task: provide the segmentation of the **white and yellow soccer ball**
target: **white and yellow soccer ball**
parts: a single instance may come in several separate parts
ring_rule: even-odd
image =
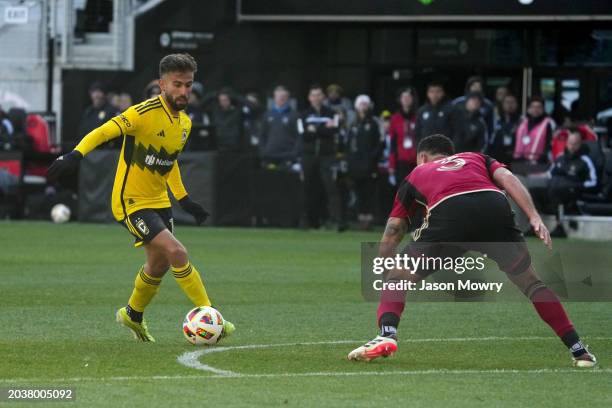
[[[222,333],[224,325],[224,320],[220,312],[213,308],[208,306],[201,306],[193,309],[188,312],[183,322],[183,334],[190,343],[196,345],[213,345],[217,343]]]
[[[69,207],[64,204],[59,203],[53,206],[50,213],[52,221],[55,223],[64,223],[70,220],[71,215],[71,211]]]

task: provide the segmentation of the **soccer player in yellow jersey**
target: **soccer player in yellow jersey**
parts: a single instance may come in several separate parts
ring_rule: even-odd
[[[117,321],[132,330],[136,338],[142,341],[155,341],[149,332],[143,317],[144,310],[158,291],[163,275],[171,268],[176,281],[195,306],[211,306],[210,301],[198,271],[189,261],[186,249],[173,235],[173,220],[167,191],[168,187],[183,209],[195,217],[197,224],[203,223],[209,215],[201,205],[190,199],[182,182],[177,159],[184,146],[191,129],[191,122],[184,110],[187,105],[197,67],[195,60],[188,54],[170,54],[161,59],[159,67],[161,95],[133,106],[86,135],[73,151],[58,158],[49,169],[48,176],[52,179],[75,170],[84,156],[104,142],[119,137],[123,139],[112,195],[112,211],[117,221],[123,224],[135,238],[135,247],[144,246],[147,260],[137,273],[132,294],[126,306],[116,312]],[[222,336],[227,336],[234,331],[234,325],[226,320]]]

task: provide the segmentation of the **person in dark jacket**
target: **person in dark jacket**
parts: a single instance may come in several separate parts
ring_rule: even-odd
[[[381,131],[378,123],[371,113],[372,103],[368,95],[360,95],[355,99],[356,118],[349,128],[347,144],[348,164],[348,171],[354,187],[357,198],[358,219],[363,229],[369,230],[373,220],[374,201],[376,186],[375,181],[377,173],[378,161],[381,155]]]
[[[296,162],[298,153],[298,141],[297,122],[300,116],[291,107],[289,103],[290,94],[288,89],[281,84],[274,89],[274,106],[264,114],[259,137],[259,149],[260,157],[264,165],[268,164],[279,165],[290,165]]]
[[[508,165],[511,163],[514,150],[515,136],[520,119],[520,113],[518,110],[518,102],[516,98],[513,94],[507,94],[502,98],[500,114],[495,124],[495,132],[490,140],[487,149],[487,154],[499,161]]]
[[[242,108],[237,105],[232,91],[228,88],[223,88],[216,94],[216,100],[210,109],[210,115],[212,123],[216,130],[217,145],[220,152],[243,152],[246,146],[243,125],[244,121]]]
[[[487,144],[488,140],[488,128],[481,114],[481,109],[483,101],[483,97],[480,93],[474,92],[467,95],[465,101],[464,105],[457,105],[453,114],[453,127],[454,133],[452,137],[455,147],[457,153],[466,152],[482,152]]]
[[[323,89],[320,85],[316,84],[310,87],[308,97],[310,107],[304,112],[298,122],[298,130],[301,140],[301,159],[304,182],[304,190],[305,208],[309,226],[313,228],[319,228],[322,219],[326,218],[325,214],[321,214],[321,202],[327,201],[327,208],[330,222],[336,224],[339,232],[346,229],[339,192],[336,184],[337,176],[336,158],[338,139],[338,119],[332,109],[323,105],[325,95]]]
[[[188,104],[185,110],[192,122],[192,124],[201,125],[208,124],[208,117],[205,118],[205,112],[201,102],[201,100],[204,95],[204,87],[202,83],[198,82],[194,82],[192,85],[192,91],[189,97]]]
[[[480,111],[481,115],[486,123],[488,132],[492,134],[494,127],[494,104],[484,96],[484,82],[481,76],[472,76],[467,79],[465,87],[465,94],[453,100],[452,103],[455,106],[460,106],[464,104],[469,94],[474,93],[479,93],[483,95]]]
[[[85,109],[80,121],[78,131],[78,138],[79,140],[89,133],[120,113],[108,102],[105,86],[99,82],[94,82],[89,89],[89,94],[92,104]],[[116,139],[108,142],[103,145],[103,148],[118,148],[122,145]]]
[[[569,129],[569,135],[564,153],[557,158],[553,164],[550,173],[551,178],[548,189],[549,202],[556,214],[558,223],[555,229],[551,232],[551,236],[562,237],[566,236],[563,226],[560,221],[562,211],[567,207],[574,205],[582,192],[592,192],[598,187],[598,180],[596,168],[592,160],[589,155],[589,149],[582,141],[582,136],[579,130],[573,127]]]
[[[431,82],[427,88],[427,103],[417,111],[417,117],[415,127],[415,135],[417,140],[422,140],[423,138],[433,134],[442,134],[448,137],[452,137],[453,133],[452,122],[452,115],[453,107],[446,99],[444,87],[440,82]]]

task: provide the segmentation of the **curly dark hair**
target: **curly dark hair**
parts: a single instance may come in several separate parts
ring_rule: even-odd
[[[165,73],[176,72],[197,72],[197,64],[194,58],[190,54],[186,53],[178,53],[176,54],[171,54],[167,55],[161,59],[159,66],[159,71],[160,79]]]

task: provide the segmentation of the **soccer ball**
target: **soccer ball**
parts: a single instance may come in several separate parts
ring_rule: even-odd
[[[71,216],[71,212],[70,208],[65,205],[60,203],[52,207],[51,214],[51,218],[54,223],[63,223],[68,222]]]
[[[214,308],[207,306],[201,306],[193,309],[188,312],[183,322],[183,334],[189,342],[195,345],[213,345],[217,343],[223,330],[224,320],[221,314]]]

